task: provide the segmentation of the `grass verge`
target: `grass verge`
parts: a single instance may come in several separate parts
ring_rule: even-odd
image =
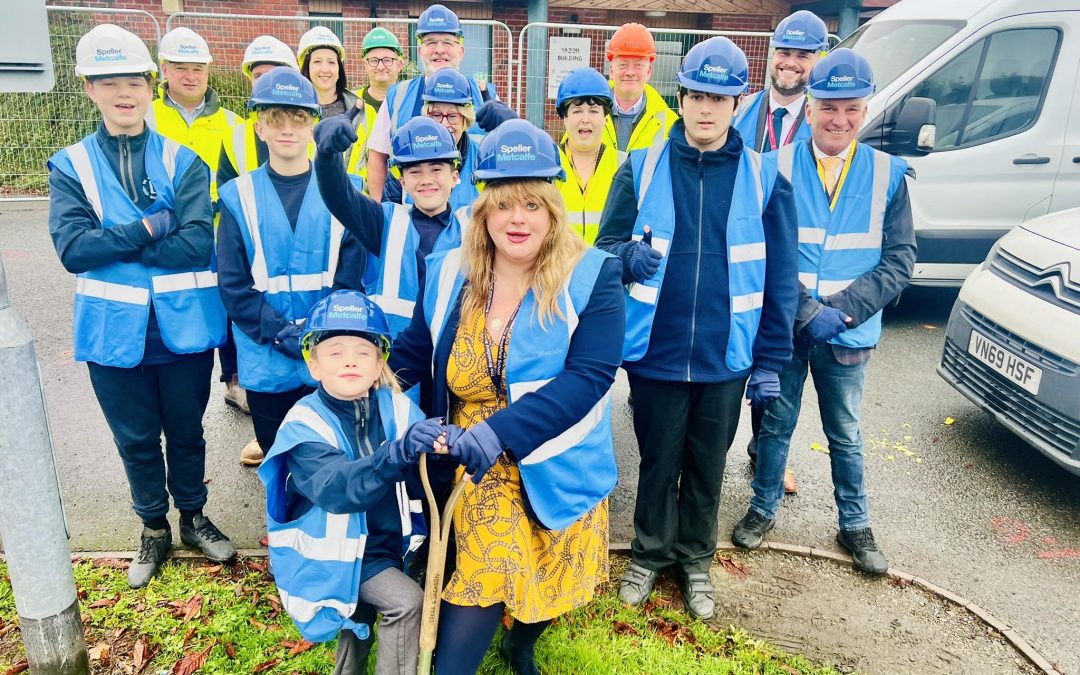
[[[314,645],[303,641],[281,608],[264,560],[249,558],[227,566],[172,560],[165,564],[160,575],[145,589],[130,589],[126,583],[126,561],[113,559],[78,560],[74,568],[88,648],[94,674],[153,674],[188,675],[195,673],[330,673],[333,668],[333,643]],[[643,608],[625,608],[616,598],[613,584],[607,585],[595,602],[556,620],[537,646],[538,663],[546,675],[597,675],[613,673],[714,674],[830,674],[836,671],[813,664],[801,657],[789,655],[736,629],[717,630],[704,623],[689,620],[670,586],[662,586]],[[13,595],[6,567],[0,562],[0,673],[18,673],[25,665]],[[486,675],[506,675],[510,672],[493,649],[486,657],[479,672]]]

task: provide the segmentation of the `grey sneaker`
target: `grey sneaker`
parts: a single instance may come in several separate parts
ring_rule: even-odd
[[[871,528],[867,527],[863,529],[846,531],[841,529],[837,535],[837,543],[851,554],[856,568],[868,574],[880,575],[885,574],[888,569],[888,561],[876,544]]]
[[[732,534],[732,541],[735,545],[745,549],[756,549],[761,545],[764,535],[774,527],[775,519],[768,519],[750,508],[746,514],[735,527]]]
[[[619,581],[619,590],[618,594],[621,601],[632,606],[639,605],[645,601],[652,591],[655,583],[659,576],[659,572],[649,570],[631,562]]]
[[[202,514],[194,516],[192,525],[181,524],[180,532],[181,540],[184,544],[200,549],[207,559],[216,562],[227,562],[236,556],[236,550],[227,537],[206,517]]]
[[[683,572],[680,576],[680,588],[686,609],[691,616],[697,619],[706,620],[713,617],[715,610],[715,590],[710,576],[708,572],[689,573]]]
[[[160,567],[172,545],[171,529],[154,530],[144,527],[141,536],[139,551],[128,567],[128,582],[131,587],[138,588],[146,586]]]

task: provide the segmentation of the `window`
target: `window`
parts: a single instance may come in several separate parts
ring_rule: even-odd
[[[1060,32],[1052,27],[1002,31],[980,40],[915,87],[909,95],[930,98],[936,101],[937,140],[934,151],[974,145],[1017,133],[1027,128],[1037,119],[1060,40]]]
[[[867,24],[843,41],[839,46],[851,48],[869,61],[874,72],[878,91],[883,89],[932,51],[937,48],[965,25],[962,21],[886,21]]]

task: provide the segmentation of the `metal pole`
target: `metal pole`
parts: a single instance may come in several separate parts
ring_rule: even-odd
[[[9,303],[5,271],[0,260],[0,433],[0,528],[29,668],[36,675],[80,675],[89,673],[89,663],[77,599],[48,423],[32,336],[25,323]]]
[[[544,116],[547,97],[546,77],[547,71],[547,30],[542,28],[534,28],[529,31],[527,55],[522,54],[518,58],[527,58],[527,75],[525,85],[526,103],[523,115],[538,128],[545,129]],[[548,0],[528,0],[528,23],[548,22]]]

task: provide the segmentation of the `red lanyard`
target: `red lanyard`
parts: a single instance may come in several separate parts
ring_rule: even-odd
[[[776,134],[771,120],[773,111],[770,110],[766,118],[767,122],[766,126],[768,131],[768,135],[770,144],[770,150],[775,150],[779,148],[776,142]],[[782,145],[788,145],[791,141],[799,125],[799,120],[796,116],[796,118],[784,140]],[[789,110],[788,114],[791,114]]]

